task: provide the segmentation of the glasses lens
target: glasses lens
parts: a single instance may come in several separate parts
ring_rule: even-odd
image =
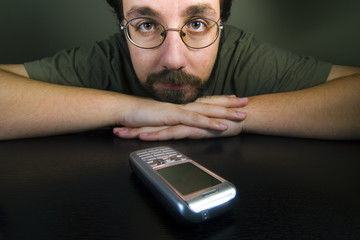
[[[165,29],[161,24],[154,20],[147,18],[137,18],[128,22],[126,30],[130,41],[137,46],[143,48],[154,48],[162,44],[164,38],[164,34]]]
[[[188,22],[183,26],[182,31],[183,34],[181,34],[183,40],[186,45],[192,48],[204,48],[210,45],[215,42],[218,36],[219,32],[219,27],[217,23],[213,20],[211,19],[202,18],[198,18],[200,19],[194,19]]]

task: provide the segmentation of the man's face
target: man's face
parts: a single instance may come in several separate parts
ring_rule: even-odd
[[[211,45],[202,49],[196,49],[190,48],[184,44],[178,31],[168,31],[164,42],[158,47],[151,49],[143,49],[136,46],[128,41],[128,44],[133,65],[138,78],[143,87],[156,98],[163,101],[178,103],[182,103],[195,100],[209,78],[215,62],[219,45],[219,38]],[[162,24],[165,28],[174,29],[180,29],[183,25],[191,20],[198,18],[207,18],[215,20],[217,23],[220,18],[220,0],[123,0],[124,15],[126,20],[125,24],[135,18],[144,17],[150,18]],[[142,25],[146,30],[150,29],[150,25]],[[198,25],[191,26],[198,28]]]

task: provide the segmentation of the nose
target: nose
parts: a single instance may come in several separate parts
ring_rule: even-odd
[[[184,68],[185,68],[186,64],[187,53],[189,50],[180,37],[179,31],[168,31],[167,34],[166,38],[162,45],[160,46],[161,50],[160,64],[164,69],[175,70],[180,70]]]

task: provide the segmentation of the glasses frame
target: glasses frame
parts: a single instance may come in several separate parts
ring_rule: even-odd
[[[120,26],[120,30],[124,31],[127,38],[132,44],[139,48],[146,49],[152,49],[160,47],[164,42],[167,36],[167,32],[170,31],[175,31],[179,32],[179,35],[183,43],[188,47],[194,49],[203,49],[208,47],[212,45],[218,38],[220,34],[220,31],[224,29],[224,27],[222,23],[217,23],[221,20],[216,21],[212,19],[208,18],[201,17],[192,19],[186,22],[180,29],[174,28],[166,28],[164,25],[157,21],[151,18],[147,17],[138,17],[132,19],[128,21],[128,20],[124,19]],[[164,36],[161,42],[157,45],[153,47],[143,47],[134,42],[131,38],[129,32],[129,24],[133,21],[134,21],[140,19],[147,19],[157,23],[165,30],[160,34],[164,34]],[[203,47],[193,47],[189,45],[185,42],[183,38],[186,35],[183,35],[184,32],[182,31],[183,29],[189,22],[199,20],[197,19],[202,19],[214,22],[216,24],[217,28],[217,33],[215,39],[209,44]],[[124,26],[123,23],[125,21],[127,22]]]

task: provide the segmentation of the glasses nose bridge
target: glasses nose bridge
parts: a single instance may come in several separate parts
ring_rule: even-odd
[[[185,43],[183,38],[186,34],[183,32],[183,28],[165,28],[164,26],[164,32],[162,33],[166,33],[164,35],[163,43],[164,42],[167,36],[167,33],[170,31],[178,32],[179,35],[181,40]]]
[[[181,38],[183,37],[183,32],[184,34],[183,29],[184,28],[165,28],[164,26],[164,31],[166,36],[168,31],[173,31],[178,32]]]
[[[164,28],[165,31],[175,31],[179,32],[182,31],[182,28]]]

